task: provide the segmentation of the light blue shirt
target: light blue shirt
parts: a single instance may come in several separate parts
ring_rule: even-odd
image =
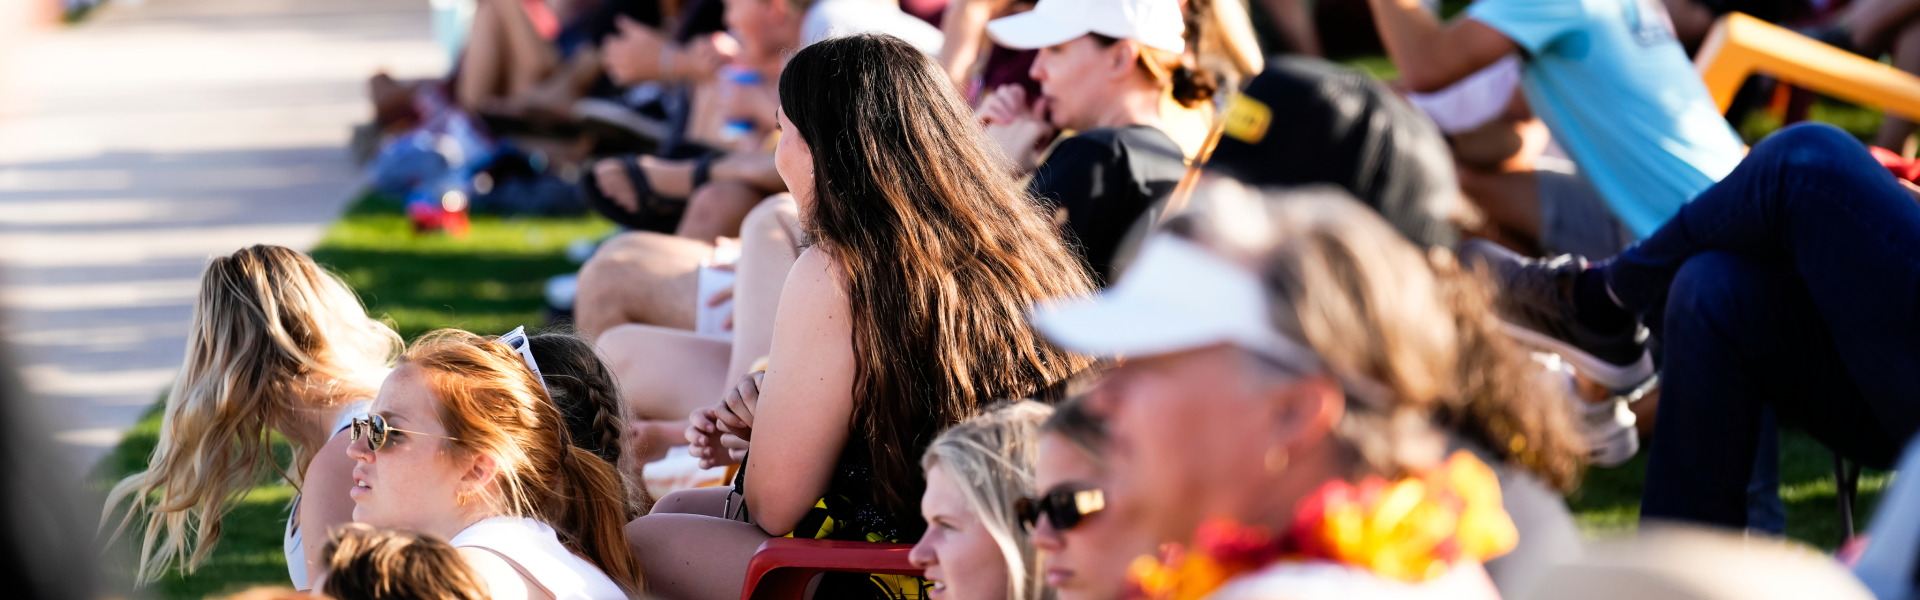
[[[1468,16],[1503,33],[1525,52],[1522,86],[1532,108],[1623,222],[1643,239],[1678,212],[1679,207],[1728,174],[1743,158],[1743,143],[1716,108],[1700,76],[1673,36],[1671,24],[1660,0],[1478,0],[1467,9]]]

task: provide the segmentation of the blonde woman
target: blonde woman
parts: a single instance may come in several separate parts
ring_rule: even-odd
[[[160,437],[147,470],[128,476],[110,491],[107,512],[132,499],[115,536],[136,519],[144,519],[138,578],[147,582],[174,564],[191,573],[211,552],[221,532],[222,518],[265,471],[275,470],[301,492],[291,510],[283,544],[293,585],[303,590],[312,586],[308,576],[319,571],[314,562],[331,526],[350,520],[351,461],[345,457],[346,429],[354,417],[366,415],[367,406],[403,344],[391,327],[370,318],[350,288],[304,255],[285,247],[258,245],[212,260],[203,277],[189,332],[185,361],[166,399]],[[274,463],[268,439],[277,432],[294,447],[290,469]]]
[[[947,429],[932,442],[922,460],[928,485],[920,505],[929,529],[909,554],[913,564],[926,570],[925,577],[931,584],[928,597],[940,600],[1040,600],[1052,596],[1039,572],[1033,544],[1016,508],[1017,502],[1032,493],[1040,427],[1053,413],[1052,407],[1032,401],[1007,404]]]
[[[629,505],[614,466],[570,442],[566,424],[528,358],[503,342],[457,330],[444,330],[423,335],[406,353],[382,387],[368,417],[355,422],[347,454],[355,461],[352,520],[377,526],[403,528],[446,539],[486,583],[492,599],[621,600],[642,590],[640,570],[623,535]]]

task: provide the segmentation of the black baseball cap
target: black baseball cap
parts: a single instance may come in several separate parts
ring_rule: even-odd
[[[1270,59],[1265,70],[1246,84],[1243,92],[1229,99],[1220,140],[1205,169],[1259,187],[1286,187],[1325,184],[1339,185],[1379,213],[1412,242],[1425,246],[1454,246],[1460,236],[1454,217],[1464,211],[1449,148],[1435,124],[1394,92],[1365,73],[1312,57],[1283,56]]]

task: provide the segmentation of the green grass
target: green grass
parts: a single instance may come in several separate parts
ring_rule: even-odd
[[[1830,551],[1839,544],[1840,530],[1835,477],[1831,454],[1815,440],[1797,431],[1783,431],[1781,435],[1781,494],[1787,509],[1787,537]],[[1637,523],[1649,448],[1644,445],[1639,454],[1629,462],[1618,467],[1590,469],[1579,488],[1568,499],[1583,532],[1593,537],[1632,531]],[[1856,528],[1864,530],[1882,493],[1891,480],[1891,473],[1867,470],[1861,474],[1855,504]]]
[[[293,488],[269,473],[234,508],[223,521],[223,534],[213,554],[191,576],[172,571],[145,591],[159,598],[195,599],[227,594],[258,585],[285,585],[288,573],[281,545],[287,511],[293,496]],[[121,443],[95,466],[93,477],[104,486],[144,467],[158,439],[161,415],[157,403],[143,419],[130,430]],[[276,436],[274,443],[275,456],[284,465],[290,453],[290,447]],[[129,547],[137,548],[139,532],[130,532],[125,541]]]
[[[317,261],[335,270],[360,294],[374,316],[391,318],[397,330],[408,339],[437,328],[457,327],[481,333],[500,334],[520,325],[537,326],[542,323],[543,290],[546,278],[578,269],[564,255],[565,246],[577,238],[597,239],[613,231],[613,224],[598,217],[505,219],[483,215],[473,217],[471,232],[462,238],[439,234],[415,235],[408,220],[386,202],[370,196],[361,200],[332,228],[312,254]]]
[[[564,255],[565,246],[577,238],[597,239],[613,231],[613,225],[600,217],[507,219],[475,215],[469,235],[417,234],[395,206],[372,196],[358,200],[328,231],[311,256],[339,274],[361,295],[373,316],[389,319],[407,340],[434,329],[456,327],[487,334],[503,333],[518,325],[543,326],[543,291],[546,278],[578,269]],[[189,576],[173,571],[147,589],[157,598],[191,600],[224,595],[257,585],[287,585],[288,575],[282,549],[282,536],[293,489],[269,473],[224,520],[223,535],[210,558]],[[158,405],[94,469],[94,479],[105,485],[144,467],[158,439],[160,420]],[[277,456],[284,465],[290,452],[284,442],[276,439]]]
[[[1809,121],[1830,123],[1846,131],[1866,143],[1871,143],[1881,124],[1883,117],[1882,112],[1831,98],[1822,96],[1817,98],[1808,111]],[[1781,127],[1781,120],[1764,110],[1754,110],[1748,114],[1736,129],[1747,144],[1754,144]]]

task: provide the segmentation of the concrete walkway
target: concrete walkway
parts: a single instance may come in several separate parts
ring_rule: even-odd
[[[357,173],[345,150],[351,126],[370,117],[363,81],[379,67],[403,78],[443,74],[447,60],[432,40],[426,0],[150,0],[105,6],[81,25],[50,30],[10,57],[13,80],[0,106],[0,308],[5,309],[4,333],[31,389],[77,464],[90,465],[117,441],[167,386],[180,364],[199,275],[208,257],[260,242],[309,249],[357,188]]]

